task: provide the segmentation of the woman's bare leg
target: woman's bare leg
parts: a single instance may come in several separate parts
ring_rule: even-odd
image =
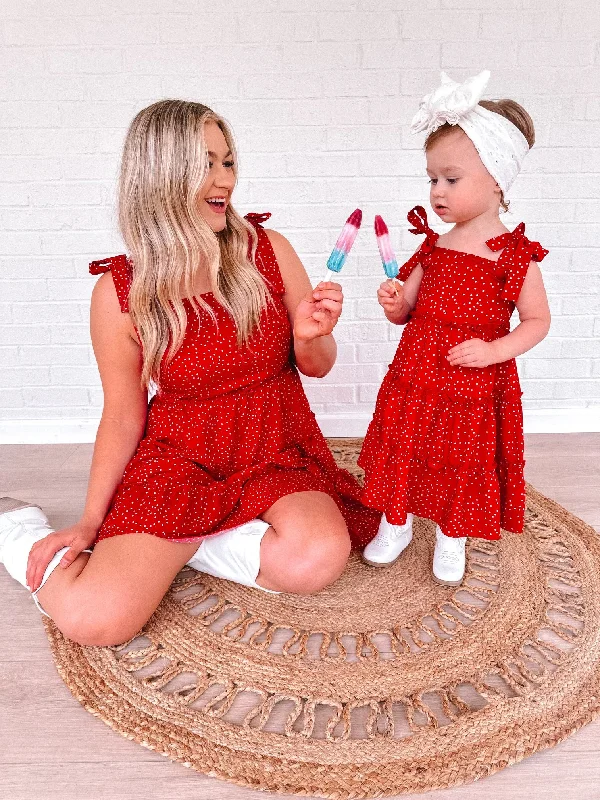
[[[79,643],[89,645],[115,645],[128,640],[140,630],[159,605],[176,575],[198,548],[198,543],[170,542],[148,534],[127,534],[104,539],[96,545],[92,554],[81,554],[68,568],[56,567],[38,594],[39,602],[65,636]]]
[[[260,550],[260,570],[256,580],[259,585],[269,589],[306,595],[316,593],[332,583],[340,576],[347,561],[351,546],[347,527],[339,509],[331,497],[323,492],[308,491],[290,494],[280,499],[260,517],[272,526],[264,533]]]
[[[97,544],[92,554],[81,554],[68,568],[56,567],[38,594],[38,601],[66,637],[85,645],[114,645],[128,640],[140,630],[159,605],[176,575],[198,549],[197,543],[170,542],[148,534],[129,534],[107,538]],[[300,492],[283,497],[261,516],[271,526],[264,535],[260,547],[260,570],[257,581],[263,587],[279,591],[303,594],[316,593],[336,580],[344,569],[350,550],[350,538],[343,518],[333,499],[322,492]]]

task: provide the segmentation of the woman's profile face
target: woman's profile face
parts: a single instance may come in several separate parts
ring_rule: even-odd
[[[226,211],[236,180],[233,158],[223,132],[215,121],[208,121],[204,127],[204,137],[208,153],[209,165],[209,171],[200,191],[200,213],[215,233],[222,231],[226,226]]]

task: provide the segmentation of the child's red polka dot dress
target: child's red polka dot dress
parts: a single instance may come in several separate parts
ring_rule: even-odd
[[[273,300],[263,311],[259,327],[246,347],[238,347],[234,322],[210,292],[202,295],[216,317],[201,309],[199,320],[189,300],[184,300],[187,313],[187,327],[183,344],[170,363],[162,362],[159,392],[150,401],[146,431],[119,484],[110,509],[98,535],[98,540],[115,535],[144,532],[171,540],[191,541],[237,526],[259,516],[285,495],[305,491],[323,491],[334,499],[346,521],[354,542],[361,546],[375,535],[381,514],[360,504],[360,484],[346,471],[337,467],[308,403],[293,358],[291,325],[283,302],[284,286],[272,246],[261,224],[271,215],[247,215],[258,234],[256,265],[265,279]],[[90,264],[92,275],[111,270],[122,311],[126,313],[130,279],[130,263],[124,255]]]
[[[523,222],[515,230],[485,242],[492,252],[502,250],[498,261],[436,246],[438,235],[428,225],[424,208],[418,206],[407,215],[415,233],[426,234],[426,240],[412,258],[400,269],[399,279],[405,281],[418,263],[424,271],[417,302],[404,331],[396,354],[379,392],[375,412],[358,462],[366,471],[363,501],[384,513],[391,524],[404,524],[407,512],[436,521],[446,536],[500,539],[500,527],[517,533],[523,530],[525,501],[523,424],[520,387],[515,359],[481,368],[451,366],[446,357],[452,347],[474,337],[490,342],[509,333],[509,322],[530,262],[543,260],[548,251],[525,237]]]

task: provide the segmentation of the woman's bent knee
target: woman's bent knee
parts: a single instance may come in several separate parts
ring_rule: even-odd
[[[54,622],[65,637],[81,645],[90,646],[113,646],[123,644],[135,636],[147,621],[141,619],[133,612],[128,613],[122,609],[107,608],[103,602],[103,608],[81,608],[64,609],[55,617]]]
[[[317,593],[333,583],[339,578],[345,567],[351,547],[348,535],[319,540],[315,540],[299,550],[290,557],[281,575],[281,581],[285,591],[302,595],[309,595]]]

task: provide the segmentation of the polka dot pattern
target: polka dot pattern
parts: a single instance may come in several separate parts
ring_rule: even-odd
[[[418,263],[422,265],[424,272],[417,303],[403,334],[393,361],[383,381],[358,463],[366,472],[363,502],[384,512],[391,523],[404,524],[408,512],[436,521],[447,536],[500,539],[500,528],[515,532],[523,531],[525,502],[523,421],[520,386],[515,359],[478,369],[450,365],[446,358],[451,347],[474,337],[490,342],[509,333],[510,318],[531,259],[541,261],[548,251],[526,239],[522,222],[513,232],[485,242],[491,250],[502,250],[498,261],[437,246],[438,235],[428,225],[424,208],[418,206],[407,215],[414,232],[427,236],[419,251],[401,268],[399,278],[405,281]]]
[[[201,296],[214,312],[215,320],[203,309],[198,319],[189,300],[184,300],[188,321],[183,345],[169,364],[162,362],[160,389],[150,402],[146,432],[127,466],[97,540],[117,535],[145,532],[170,540],[194,541],[257,518],[283,496],[300,491],[322,491],[333,497],[344,517],[356,545],[370,540],[375,535],[381,514],[360,504],[360,486],[354,477],[337,466],[310,408],[293,361],[292,332],[283,297],[285,290],[272,246],[261,224],[271,215],[247,215],[257,232],[258,242],[255,263],[264,278],[273,300],[263,311],[259,326],[246,347],[238,347],[234,322],[210,292]],[[132,266],[125,255],[90,264],[92,275],[111,270],[122,311],[126,311]]]

